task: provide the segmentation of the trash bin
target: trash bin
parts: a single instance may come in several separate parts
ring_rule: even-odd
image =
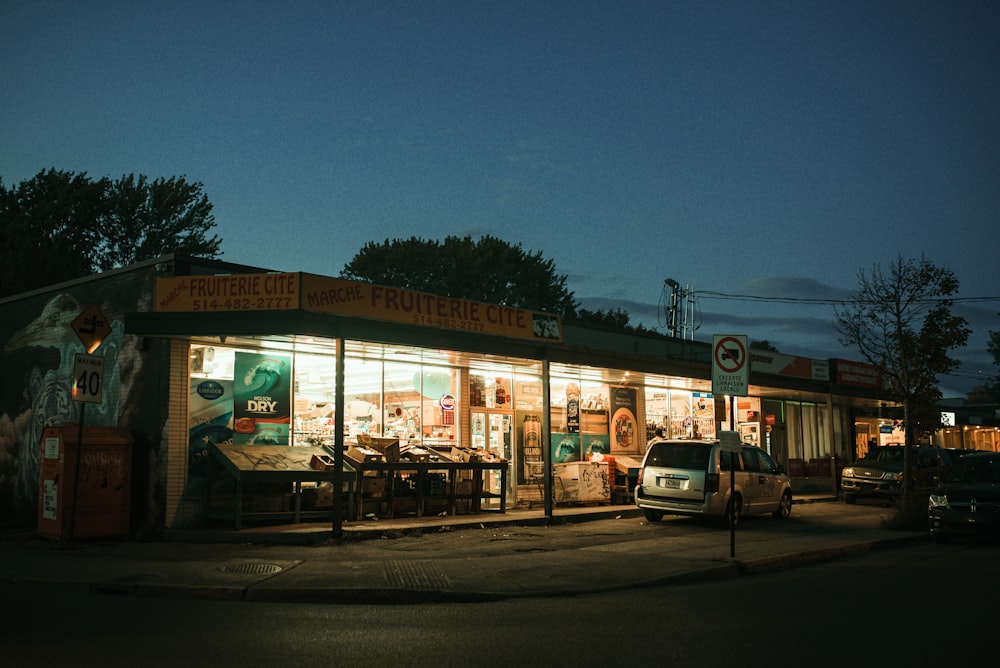
[[[41,437],[38,532],[41,536],[53,538],[115,536],[129,534],[132,454],[133,438],[128,430],[103,427],[84,427],[82,434],[82,448],[78,443],[80,436],[79,425],[46,426]]]

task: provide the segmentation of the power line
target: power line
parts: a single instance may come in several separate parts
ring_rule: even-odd
[[[706,299],[713,299],[739,301],[766,302],[775,303],[815,305],[845,305],[861,303],[857,300],[843,299],[798,298],[788,297],[767,297],[756,295],[741,295],[724,293],[712,291],[695,291],[690,294]],[[952,303],[971,303],[1000,301],[1000,296],[994,297],[964,297],[946,298]],[[936,303],[942,299],[918,300],[923,303]]]

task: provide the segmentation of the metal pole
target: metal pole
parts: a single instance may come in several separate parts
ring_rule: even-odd
[[[73,540],[75,532],[75,519],[76,515],[79,481],[79,471],[80,467],[81,453],[83,446],[83,437],[85,413],[86,403],[81,403],[79,420],[75,462],[72,480],[73,480],[73,490],[68,531],[68,539]]]
[[[835,439],[834,415],[833,396],[831,391],[827,396],[828,420],[828,435],[831,455],[830,462],[832,493],[834,497],[838,496],[836,453],[837,453]]]
[[[552,479],[552,461],[550,419],[551,408],[550,363],[547,359],[542,361],[543,385],[543,411],[542,415],[540,440],[542,452],[544,496],[544,513],[550,520],[553,516]]]
[[[345,421],[344,410],[345,354],[345,343],[342,337],[338,337],[336,345],[336,353],[337,357],[335,383],[335,429],[334,442],[333,509],[332,533],[334,537],[339,537],[342,532],[343,515],[344,447],[344,425]]]
[[[737,461],[736,453],[731,451],[730,456],[730,515],[729,519],[730,531],[730,557],[735,558],[735,531],[737,516],[734,500],[735,488],[735,476]],[[736,396],[730,396],[730,423],[733,431],[736,432]]]
[[[735,505],[733,502],[733,496],[735,492],[735,474],[737,458],[735,452],[730,452],[730,516],[729,520],[730,528],[730,557],[735,557],[735,530],[737,515]]]

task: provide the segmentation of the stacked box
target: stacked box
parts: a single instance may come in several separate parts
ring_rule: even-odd
[[[332,507],[333,503],[333,485],[329,483],[322,483],[316,487],[316,494],[315,507],[322,508]]]
[[[413,462],[426,462],[430,460],[430,453],[425,449],[413,446],[406,446],[400,449],[400,457]]]
[[[472,479],[461,479],[457,481],[456,496],[471,496],[474,492]],[[482,481],[480,481],[480,493],[482,490]]]
[[[355,446],[350,446],[347,452],[347,456],[356,461],[361,463],[372,462],[378,462],[383,460],[382,454],[374,450],[365,447]]]
[[[311,459],[310,464],[311,468],[315,470],[333,470],[335,466],[334,458],[328,455],[318,454],[314,454]]]
[[[381,498],[385,496],[386,490],[386,480],[382,477],[361,477],[361,492],[364,497],[377,498]]]
[[[250,512],[283,512],[290,509],[291,495],[282,494],[280,495],[252,495],[250,499]]]
[[[452,447],[450,456],[454,461],[461,462],[472,463],[480,461],[480,454],[477,452],[466,448]]]
[[[447,514],[449,510],[447,498],[429,498],[424,501],[424,515],[436,515]]]
[[[427,477],[427,488],[424,493],[433,496],[442,496],[447,494],[447,481],[445,475],[441,473],[430,473]]]

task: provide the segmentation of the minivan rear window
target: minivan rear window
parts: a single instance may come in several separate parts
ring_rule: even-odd
[[[692,470],[706,470],[711,449],[703,445],[675,443],[653,443],[650,448],[646,462],[646,466],[673,468]]]

